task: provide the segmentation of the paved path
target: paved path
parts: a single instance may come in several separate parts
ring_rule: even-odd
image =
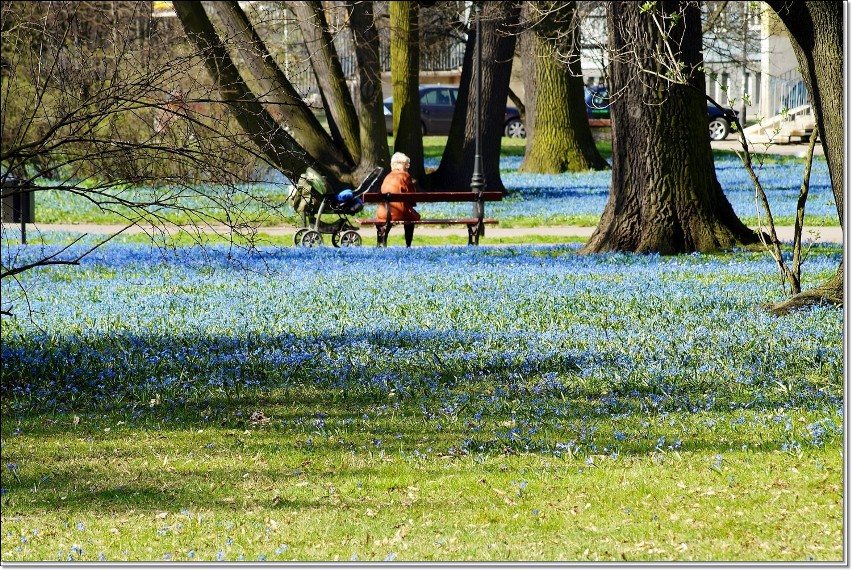
[[[546,226],[511,228],[489,226],[481,243],[487,244],[489,238],[535,236],[541,235],[570,238],[575,237],[588,238],[596,228],[581,226]],[[124,227],[118,225],[69,224],[28,224],[26,228],[28,237],[34,237],[38,232],[57,231],[68,231],[95,234],[111,234],[119,231]],[[823,227],[806,227],[803,233],[803,241],[843,243],[843,233],[840,226],[825,226]],[[422,226],[415,229],[415,243],[417,235],[430,236],[456,236],[467,237],[467,228],[456,226],[446,227]],[[297,229],[293,226],[260,227],[259,232],[274,236],[293,235]],[[776,230],[780,241],[793,241],[793,226],[778,226]],[[125,233],[139,234],[146,230],[141,227],[135,226],[127,229]],[[363,235],[374,235],[371,228],[362,229]],[[227,233],[226,228],[210,228],[220,233]],[[401,229],[395,228],[397,234],[402,235]],[[12,224],[3,224],[6,228]]]
[[[803,158],[807,155],[808,143],[776,144],[767,145],[763,143],[751,143],[748,150],[753,154],[768,154],[788,156],[792,156]],[[734,134],[730,134],[727,139],[720,141],[711,141],[711,148],[719,150],[742,151],[742,147],[739,141],[735,138]],[[814,156],[824,156],[823,146],[819,142],[815,145]]]

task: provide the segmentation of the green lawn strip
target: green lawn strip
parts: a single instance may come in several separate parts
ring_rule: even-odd
[[[120,560],[296,560],[536,560],[605,561],[842,560],[843,531],[841,434],[836,434],[821,448],[805,447],[789,454],[778,449],[791,434],[772,422],[756,416],[740,423],[741,412],[624,419],[591,418],[599,440],[618,448],[617,431],[653,431],[647,444],[632,442],[612,454],[555,456],[492,447],[467,456],[452,452],[472,419],[463,417],[424,421],[413,409],[311,399],[308,407],[282,399],[262,402],[268,422],[250,423],[250,404],[224,408],[213,423],[163,410],[136,422],[117,414],[86,414],[76,424],[71,416],[29,418],[20,425],[21,435],[12,435],[13,421],[3,422],[4,464],[2,510],[4,561],[27,560]],[[790,414],[794,433],[826,413],[803,410]],[[680,451],[652,443],[659,438],[684,440]],[[569,428],[548,438],[577,437]],[[322,428],[315,420],[322,409],[326,416]],[[510,418],[488,418],[486,422],[510,422]]]

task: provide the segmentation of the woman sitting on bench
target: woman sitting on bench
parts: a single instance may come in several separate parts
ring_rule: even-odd
[[[408,171],[410,164],[410,158],[405,153],[397,152],[391,156],[391,171],[385,178],[381,187],[381,193],[412,193],[416,191],[413,179]],[[409,204],[394,202],[390,204],[391,212],[391,219],[395,221],[417,221],[421,219],[420,214],[413,208],[414,204]],[[411,247],[415,225],[411,223],[403,223],[404,228],[406,247]],[[386,205],[382,204],[377,207],[376,219],[387,221]]]

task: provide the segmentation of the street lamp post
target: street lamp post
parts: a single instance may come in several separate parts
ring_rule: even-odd
[[[470,185],[472,192],[476,192],[480,199],[485,183],[481,161],[481,128],[480,124],[481,112],[481,72],[482,48],[481,25],[480,21],[482,8],[481,3],[477,1],[473,4],[476,20],[476,47],[475,74],[476,78],[475,87],[475,152],[472,177]],[[474,218],[482,218],[483,212],[483,201],[474,202],[473,213]],[[481,223],[478,232],[483,232]]]

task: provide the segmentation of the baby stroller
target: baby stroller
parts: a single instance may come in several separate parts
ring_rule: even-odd
[[[330,234],[333,247],[361,246],[361,237],[356,227],[350,223],[348,216],[358,213],[363,209],[362,195],[370,190],[378,183],[384,171],[383,167],[376,167],[355,190],[347,189],[337,192],[328,192],[325,178],[312,168],[308,168],[305,174],[300,178],[288,197],[288,202],[297,213],[301,214],[302,226],[294,235],[294,245],[312,247],[323,245],[323,234]],[[335,215],[336,219],[332,221],[323,221],[320,217],[324,215]]]

